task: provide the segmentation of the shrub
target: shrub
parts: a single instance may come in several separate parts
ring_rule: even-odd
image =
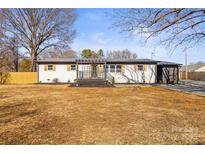
[[[53,83],[59,83],[59,79],[58,78],[54,78],[53,81]]]

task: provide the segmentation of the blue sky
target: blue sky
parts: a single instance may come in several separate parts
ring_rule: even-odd
[[[112,26],[112,19],[109,15],[113,9],[77,9],[78,18],[77,19],[74,26],[77,31],[77,35],[70,47],[76,51],[81,51],[85,48],[89,48],[93,50],[103,49],[105,52],[111,50],[117,50],[128,49],[133,52],[137,53],[139,58],[151,58],[151,53],[154,52],[154,59],[161,60],[171,61],[180,63],[184,64],[184,55],[183,48],[177,50],[169,57],[169,50],[165,47],[157,45],[155,42],[150,40],[146,45],[144,42],[144,38],[140,37],[132,38],[128,38],[125,33],[120,33],[120,30]],[[201,46],[196,48],[188,49],[188,62],[205,61],[205,46]]]

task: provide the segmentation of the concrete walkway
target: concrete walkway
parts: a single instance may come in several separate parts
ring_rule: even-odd
[[[174,85],[168,84],[170,85],[160,85],[163,87],[168,89],[180,91],[194,94],[202,96],[205,96],[205,81],[195,81],[189,80],[187,81],[180,81],[179,84]]]
[[[181,80],[180,83],[183,84],[190,84],[194,85],[205,86],[205,81],[201,81],[189,80]]]

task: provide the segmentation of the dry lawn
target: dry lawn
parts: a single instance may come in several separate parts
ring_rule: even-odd
[[[205,97],[182,93],[151,86],[141,86],[106,88],[80,88],[68,87],[64,85],[23,85],[19,86],[11,85],[0,86],[0,144],[205,144]]]

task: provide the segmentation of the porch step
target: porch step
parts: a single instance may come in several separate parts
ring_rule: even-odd
[[[100,87],[105,86],[112,86],[109,84],[107,84],[106,80],[102,79],[79,79],[75,81],[77,82],[75,83],[74,83],[70,86],[93,86],[91,87],[102,86]]]

